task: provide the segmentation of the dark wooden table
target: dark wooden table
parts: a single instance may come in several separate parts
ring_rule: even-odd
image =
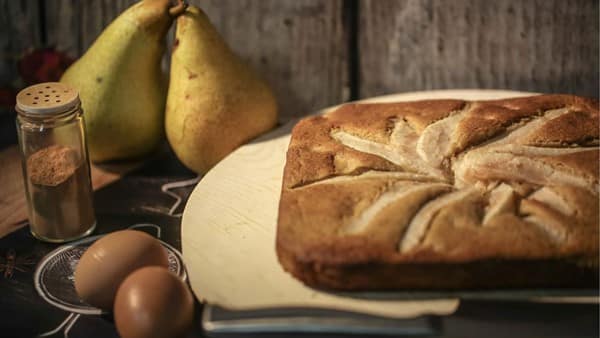
[[[33,238],[25,226],[0,240],[0,337],[34,337],[55,330],[50,337],[93,338],[119,337],[109,314],[104,316],[81,315],[66,334],[66,325],[60,328],[60,324],[66,320],[70,313],[52,306],[41,298],[34,287],[33,274],[40,259],[59,246],[40,242]],[[442,337],[530,337],[534,336],[553,337],[598,337],[599,306],[594,304],[552,304],[542,305],[524,302],[463,301],[456,314],[443,318],[433,318],[433,324],[441,327]],[[161,239],[181,250],[180,229],[180,218],[167,215],[175,200],[161,191],[161,186],[166,183],[190,179],[196,176],[181,165],[171,152],[166,152],[150,161],[143,167],[96,191],[94,196],[98,225],[95,234],[102,234],[125,228],[137,223],[152,223],[160,226],[162,230]],[[204,337],[200,324],[201,304],[197,303],[195,327],[188,337]],[[181,212],[193,187],[172,190],[184,199],[176,213]],[[273,337],[277,335],[252,335],[252,337]],[[295,334],[304,337],[309,335]]]
[[[166,183],[193,178],[195,174],[182,166],[172,153],[166,152],[135,171],[95,192],[94,197],[98,225],[94,234],[103,234],[141,223],[149,223],[159,225],[162,231],[161,239],[179,250],[181,249],[180,232],[180,218],[167,215],[175,200],[161,191],[161,186]],[[0,239],[0,337],[32,337],[54,330],[65,320],[70,313],[54,307],[43,300],[35,290],[33,275],[37,264],[45,255],[60,245],[39,242],[30,233],[27,226]],[[69,331],[69,337],[119,337],[110,316],[88,316],[82,315]],[[194,186],[172,190],[182,197],[183,201],[177,212],[181,212]],[[65,337],[65,327],[49,337]],[[201,335],[198,320],[197,325],[191,337]],[[197,310],[202,309],[198,303]]]

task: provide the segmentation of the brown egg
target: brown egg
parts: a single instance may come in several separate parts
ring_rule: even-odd
[[[126,278],[118,290],[114,306],[114,318],[117,329],[122,338],[171,338],[183,336],[190,328],[193,320],[194,306],[193,296],[185,283],[177,276],[164,268],[158,267],[146,267],[136,271]]]
[[[158,240],[144,232],[132,230],[124,230],[111,233],[96,241],[82,256],[76,268],[74,276],[75,280],[75,289],[82,300],[92,305],[108,311],[112,310],[117,289],[124,279],[132,272],[140,268],[148,266],[157,266],[168,267],[168,253]]]

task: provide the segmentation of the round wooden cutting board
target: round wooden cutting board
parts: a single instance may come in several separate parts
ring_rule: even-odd
[[[294,121],[284,126],[236,150],[212,169],[199,183],[189,198],[183,214],[181,235],[183,256],[187,268],[192,289],[200,300],[230,309],[255,309],[259,308],[293,306],[330,308],[398,318],[412,317],[423,314],[451,314],[458,306],[458,299],[410,300],[394,300],[382,298],[352,297],[315,290],[305,286],[283,270],[278,263],[275,252],[276,221],[285,156]],[[445,98],[473,100],[492,99],[530,95],[522,92],[490,90],[448,90],[397,94],[369,99],[360,102],[387,102]],[[329,108],[316,113],[325,113]]]

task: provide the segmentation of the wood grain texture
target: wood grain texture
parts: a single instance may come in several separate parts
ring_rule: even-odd
[[[494,1],[472,0],[361,0],[359,8],[360,96],[364,97],[391,92],[443,88],[505,88],[543,92],[563,92],[598,97],[599,84],[598,35],[598,2],[589,0],[542,0],[530,1],[512,0]]]
[[[18,79],[17,62],[21,55],[26,51],[40,46],[42,42],[39,3],[37,0],[24,0],[20,1],[8,0],[0,0],[0,42],[0,86],[19,85],[18,83],[13,83]]]
[[[235,52],[255,68],[272,85],[280,105],[280,120],[285,121],[293,117],[303,115],[320,108],[348,100],[349,96],[347,50],[348,29],[343,13],[343,0],[309,0],[297,1],[263,0],[193,0],[189,3],[197,5],[206,12],[219,31]]]
[[[89,1],[67,0],[55,0],[46,3],[44,16],[46,37],[48,45],[56,46],[58,50],[65,51],[72,56],[77,57],[83,54],[95,40],[105,27],[122,12],[137,1],[135,0],[101,0]]]

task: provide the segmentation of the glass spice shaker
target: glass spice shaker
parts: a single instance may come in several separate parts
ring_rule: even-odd
[[[86,143],[84,119],[77,90],[63,83],[51,82],[31,86],[18,93],[16,106],[17,116],[16,120],[28,208],[29,221],[31,233],[37,238],[43,241],[59,243],[77,239],[92,233],[96,224],[93,205],[90,167]]]

